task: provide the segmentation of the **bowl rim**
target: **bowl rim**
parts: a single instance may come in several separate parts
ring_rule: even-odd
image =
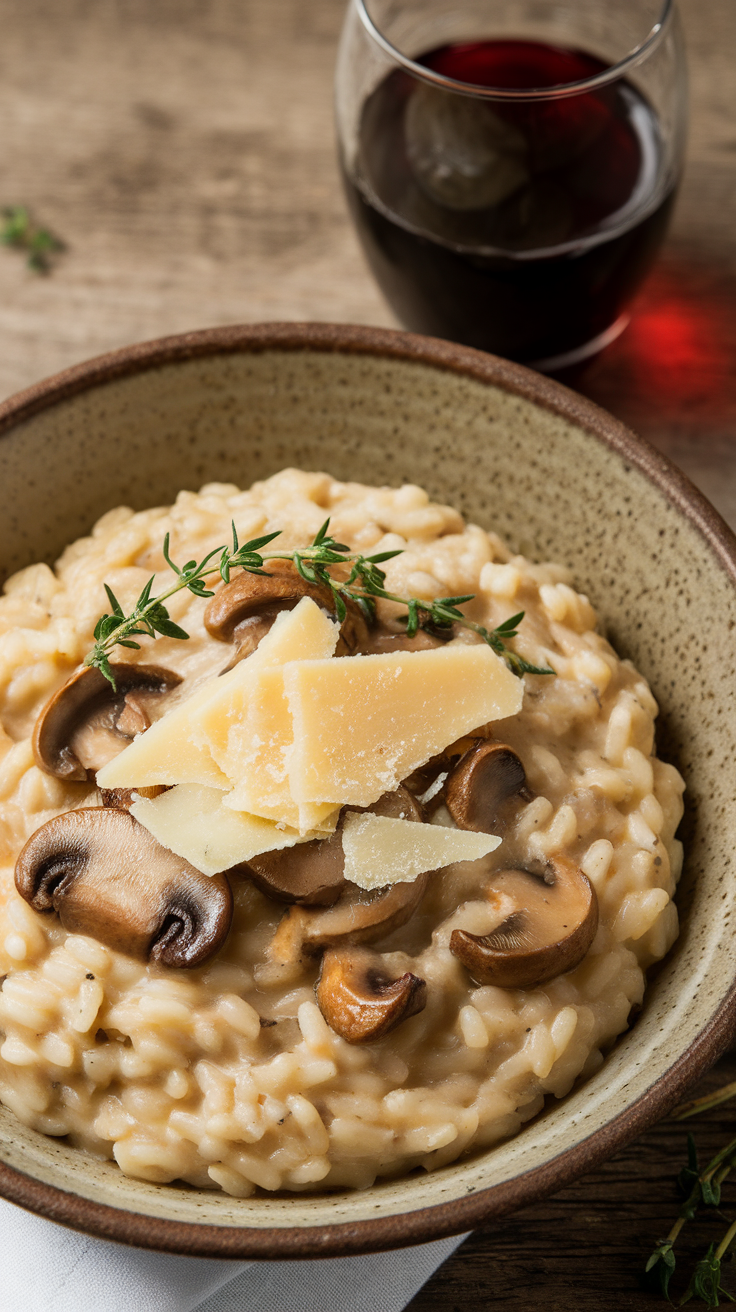
[[[199,1257],[275,1260],[354,1255],[422,1243],[459,1233],[551,1195],[591,1170],[666,1114],[680,1099],[683,1092],[719,1058],[736,1036],[736,984],[734,980],[721,1002],[690,1047],[641,1096],[613,1120],[548,1161],[517,1176],[458,1199],[384,1217],[311,1226],[275,1226],[260,1228],[171,1220],[117,1208],[49,1185],[0,1162],[0,1197],[58,1223],[100,1238],[142,1248]],[[33,416],[77,395],[132,375],[209,356],[302,351],[370,356],[417,363],[464,376],[524,398],[585,430],[643,474],[697,530],[736,588],[736,536],[706,498],[670,460],[597,405],[568,388],[524,366],[451,342],[388,329],[346,324],[277,322],[218,327],[156,339],[101,355],[42,380],[0,404],[0,438]]]

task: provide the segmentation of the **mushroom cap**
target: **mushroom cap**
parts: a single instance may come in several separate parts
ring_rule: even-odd
[[[182,681],[178,674],[159,666],[113,662],[110,667],[116,682],[116,690],[97,668],[85,667],[75,673],[54,693],[42,710],[35,724],[32,745],[36,764],[45,772],[68,781],[83,781],[94,777],[96,770],[123,750],[133,736],[150,726],[147,704],[164,696]]]
[[[241,868],[265,894],[278,900],[309,905],[330,905],[336,902],[346,886],[342,842],[342,821],[335,833],[326,838],[298,844],[290,848],[278,849],[252,858]],[[350,808],[356,810],[368,810],[377,815],[421,821],[423,817],[420,806],[407,790],[400,786],[395,791],[385,794],[369,808]]]
[[[464,753],[449,774],[444,786],[444,802],[458,828],[479,832],[495,833],[506,805],[511,799],[532,800],[527,785],[523,763],[512,747],[498,741],[478,739],[469,750]]]
[[[392,978],[379,955],[358,946],[325,951],[315,989],[319,1007],[327,1023],[341,1037],[353,1045],[380,1039],[405,1020],[423,1010],[426,1004],[427,988],[424,980],[408,972],[398,978]]]
[[[498,928],[488,935],[477,936],[463,930],[453,930],[449,949],[465,966],[477,982],[505,988],[532,988],[575,968],[582,960],[593,942],[598,926],[598,905],[595,891],[584,873],[569,859],[559,856],[551,859],[541,875],[519,868],[503,870],[494,874],[490,893],[506,914]]]
[[[310,583],[301,576],[292,561],[268,561],[268,572],[264,574],[242,572],[216,592],[207,604],[204,615],[205,626],[210,636],[224,642],[236,641],[239,651],[232,665],[253,651],[272,624],[280,611],[294,608],[303,597],[308,596],[331,615],[335,615],[335,601],[332,589],[324,585]],[[342,623],[336,656],[351,655],[369,640],[369,631],[367,622],[359,605],[345,597],[347,615]]]
[[[338,899],[344,887],[344,859],[341,834],[339,830],[324,839],[300,843],[290,848],[278,849],[255,856],[249,862],[238,868],[239,872],[249,875],[258,888],[268,896],[280,901],[313,905],[330,905]]]
[[[116,950],[144,960],[154,960],[169,966],[190,967],[202,964],[222,946],[229,931],[233,909],[232,894],[225,876],[207,877],[162,845],[125,810],[104,807],[78,809],[53,818],[33,834],[19,855],[14,872],[17,891],[37,912],[57,912],[65,930],[88,935]]]

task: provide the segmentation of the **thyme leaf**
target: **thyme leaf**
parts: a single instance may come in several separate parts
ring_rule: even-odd
[[[27,266],[38,274],[47,274],[51,272],[53,256],[65,249],[64,244],[51,230],[37,226],[26,206],[9,206],[2,209],[3,225],[0,229],[0,243],[27,253]]]
[[[430,601],[397,595],[385,589],[386,573],[380,566],[402,553],[397,549],[368,556],[351,552],[348,545],[338,542],[329,532],[330,519],[325,521],[309,546],[288,552],[264,551],[280,534],[280,530],[240,543],[234,522],[232,526],[232,546],[216,547],[200,561],[191,560],[180,566],[171,558],[169,533],[163,541],[163,556],[177,580],[155,598],[151,596],[155,575],[149,579],[128,616],[108,585],[104,584],[111,610],[99,618],[94,631],[95,643],[83,664],[99,669],[115,688],[115,680],[110,667],[110,656],[117,645],[140,648],[134,637],[161,635],[185,641],[190,635],[173,621],[164,603],[183,588],[200,598],[212,597],[213,590],[205,586],[205,580],[217,574],[228,584],[234,568],[262,576],[269,572],[263,567],[271,560],[291,560],[304,581],[331,589],[338,621],[346,619],[348,599],[358,604],[369,623],[375,618],[377,598],[394,602],[406,608],[406,635],[413,638],[420,629],[437,633],[459,625],[473,631],[502,658],[518,678],[526,674],[553,675],[553,669],[533,665],[506,644],[516,637],[525,612],[514,615],[491,631],[469,619],[459,608],[474,599],[474,594],[444,597]],[[336,565],[349,570],[347,577],[336,577],[330,572]]]
[[[676,1267],[674,1247],[684,1225],[695,1218],[701,1207],[717,1209],[720,1205],[722,1185],[736,1165],[736,1138],[730,1140],[711,1159],[703,1170],[699,1170],[695,1142],[691,1133],[687,1135],[687,1163],[679,1173],[678,1184],[684,1199],[678,1215],[666,1239],[658,1241],[645,1266],[645,1283],[669,1299],[669,1286]],[[709,1308],[719,1308],[721,1299],[736,1303],[736,1299],[721,1283],[721,1265],[736,1239],[736,1220],[718,1244],[712,1242],[701,1259],[697,1262],[679,1306],[697,1298]],[[736,1084],[732,1083],[713,1093],[677,1108],[673,1119],[680,1120],[723,1103],[736,1095]]]

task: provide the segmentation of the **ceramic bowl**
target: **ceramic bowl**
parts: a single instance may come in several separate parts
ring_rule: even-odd
[[[222,1193],[139,1182],[61,1142],[30,1131],[0,1108],[0,1194],[24,1207],[96,1235],[146,1247],[196,1255],[271,1258],[340,1255],[410,1244],[461,1231],[551,1193],[600,1162],[664,1113],[731,1042],[736,1017],[733,854],[736,849],[736,808],[732,804],[735,727],[736,540],[714,510],[672,465],[607,414],[572,392],[522,367],[436,340],[358,327],[269,325],[211,330],[129,348],[68,371],[12,399],[0,408],[0,569],[9,573],[42,556],[50,561],[106,510],[123,502],[137,508],[169,502],[177,491],[215,479],[247,485],[290,464],[372,483],[415,481],[534,558],[563,561],[593,602],[614,645],[646,674],[661,705],[659,749],[687,778],[686,866],[678,897],[683,928],[674,949],[649,985],[642,1013],[594,1075],[508,1142],[430,1174],[418,1173],[361,1192],[235,1199]]]

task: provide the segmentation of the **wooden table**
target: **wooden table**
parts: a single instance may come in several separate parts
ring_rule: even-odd
[[[0,0],[0,80],[1,204],[26,204],[69,245],[50,278],[29,273],[17,252],[0,250],[0,396],[10,393],[64,366],[128,342],[209,325],[269,319],[343,320],[389,325],[394,322],[367,272],[346,216],[334,162],[331,77],[344,0]],[[590,371],[578,386],[673,456],[736,526],[736,5],[733,0],[681,0],[691,56],[692,126],[689,166],[665,256],[641,295],[631,328]],[[662,1304],[638,1288],[637,1277],[650,1246],[667,1231],[678,1206],[673,1178],[683,1161],[684,1129],[663,1123],[595,1173],[550,1200],[476,1233],[411,1303],[412,1312],[509,1307],[522,1312],[646,1308]],[[696,1133],[704,1154],[726,1134],[731,1116],[712,1114]],[[736,1058],[728,1057],[709,1082],[736,1078]],[[682,1251],[701,1251],[706,1228],[695,1226]]]

